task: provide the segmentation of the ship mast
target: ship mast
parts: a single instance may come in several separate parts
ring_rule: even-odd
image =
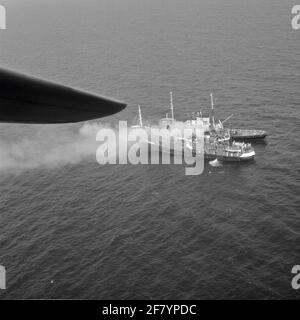
[[[173,101],[172,92],[170,92],[170,101],[171,113],[171,117],[173,121],[174,119],[174,112]]]
[[[140,126],[142,129],[143,125],[142,118],[140,105],[138,105],[139,117]]]
[[[210,97],[211,95],[211,106],[212,112],[211,110],[212,119],[213,129],[215,126],[214,111],[214,104],[213,97],[213,93],[211,93]]]

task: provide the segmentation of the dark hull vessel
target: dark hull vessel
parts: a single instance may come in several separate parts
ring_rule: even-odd
[[[230,135],[232,139],[237,140],[249,140],[264,139],[267,135],[266,131],[262,130],[256,130],[238,129],[230,129]]]

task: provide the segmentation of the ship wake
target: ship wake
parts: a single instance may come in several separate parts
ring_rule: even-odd
[[[221,167],[222,165],[222,164],[218,159],[214,159],[216,160],[209,161],[209,164],[213,167]]]

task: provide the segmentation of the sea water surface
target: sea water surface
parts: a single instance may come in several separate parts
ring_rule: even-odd
[[[101,0],[75,1],[1,0],[7,11],[7,30],[0,31],[0,61],[2,66],[117,98],[129,104],[120,114],[87,123],[43,126],[0,124],[0,264],[7,268],[7,289],[0,291],[1,299],[26,298],[159,299],[300,299],[300,292],[291,288],[292,266],[300,263],[299,141],[300,133],[300,32],[291,29],[291,11],[294,1],[270,0],[163,0]],[[173,91],[175,118],[185,121],[187,113],[200,110],[208,114],[210,103],[210,92],[214,93],[217,118],[224,119],[233,113],[228,126],[263,129],[269,133],[265,143],[255,144],[256,157],[255,162],[214,167],[206,163],[203,175],[186,177],[183,165],[99,165],[96,161],[96,131],[103,126],[115,126],[119,120],[136,121],[137,103],[142,106],[144,120],[153,124],[168,111],[169,91]]]

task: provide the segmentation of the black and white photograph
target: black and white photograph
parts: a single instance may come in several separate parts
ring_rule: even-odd
[[[192,318],[199,315],[199,306],[188,301],[219,300],[300,300],[300,294],[300,29],[300,1],[283,0],[13,0],[0,0],[0,300],[94,300],[107,302],[97,308],[98,319],[130,318],[178,315]],[[125,309],[112,301],[133,301]],[[142,309],[133,304],[137,300],[148,301]]]

